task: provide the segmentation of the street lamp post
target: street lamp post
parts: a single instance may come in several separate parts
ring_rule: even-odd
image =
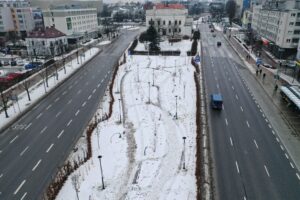
[[[104,184],[104,180],[102,166],[101,160],[102,156],[100,154],[98,157],[100,165],[101,178],[102,182],[102,187],[103,191],[105,188]]]
[[[155,77],[154,76],[154,68],[151,69],[153,69],[152,74],[153,79],[152,84],[153,87],[154,85],[154,81]]]
[[[177,97],[179,96],[175,95],[175,102],[176,104],[175,109],[176,109],[175,116],[176,121],[178,119],[177,110]]]
[[[186,137],[185,136],[181,138],[183,138],[183,169],[185,170],[186,169],[185,166],[185,141]]]
[[[121,99],[117,99],[119,100],[119,110],[120,114],[119,115],[119,120],[121,124],[122,119],[121,115],[122,117],[121,112],[122,112],[121,109]]]
[[[148,102],[150,105],[150,82],[148,82]]]

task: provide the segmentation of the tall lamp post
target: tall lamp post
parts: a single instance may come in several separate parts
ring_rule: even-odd
[[[186,137],[185,136],[181,138],[183,138],[183,169],[185,170],[186,169],[185,166],[185,143]]]
[[[175,105],[176,103],[175,110],[176,108],[175,116],[176,121],[178,119],[177,110],[177,100],[178,96],[176,94],[175,97]]]
[[[102,166],[101,160],[102,156],[100,154],[98,157],[100,165],[101,178],[102,182],[102,187],[103,191],[105,188],[104,184],[104,180]]]

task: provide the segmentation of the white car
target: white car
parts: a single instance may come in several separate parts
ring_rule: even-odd
[[[25,64],[26,63],[22,60],[18,60],[16,61],[18,66],[21,66]]]

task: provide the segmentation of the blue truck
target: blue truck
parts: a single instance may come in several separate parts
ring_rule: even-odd
[[[223,99],[221,94],[211,94],[211,107],[214,109],[218,110],[222,110],[223,106]]]

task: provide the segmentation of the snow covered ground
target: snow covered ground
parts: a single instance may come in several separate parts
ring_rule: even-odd
[[[77,60],[76,58],[74,59],[70,62],[66,63],[66,73],[65,75],[64,70],[62,67],[58,72],[58,80],[56,80],[56,78],[55,73],[54,75],[49,77],[48,81],[49,87],[44,87],[43,81],[31,86],[29,90],[30,92],[31,101],[28,100],[26,91],[25,91],[19,95],[18,96],[18,101],[9,102],[10,107],[9,107],[7,113],[8,111],[9,118],[6,118],[5,115],[4,111],[0,111],[0,128],[1,128],[6,124],[13,120],[22,112],[30,106],[30,105],[35,103],[40,98],[43,96],[52,89],[55,88],[56,85],[61,82],[73,73],[76,69],[80,67],[85,63],[90,60],[93,56],[99,52],[99,48],[92,48],[92,49],[85,52],[84,57],[83,54],[79,60],[79,64],[77,64]]]
[[[196,109],[196,97],[194,80],[193,76],[194,68],[190,63],[190,57],[182,56],[149,56],[127,56],[127,62],[119,68],[114,87],[114,96],[115,100],[112,117],[107,121],[101,122],[95,130],[92,136],[92,147],[93,151],[92,158],[74,172],[68,179],[59,194],[56,200],[65,200],[76,199],[76,193],[72,181],[72,177],[78,177],[79,199],[84,200],[147,199],[151,200],[158,199],[176,199],[181,200],[196,199],[196,180],[195,176],[196,148],[196,125],[195,121]],[[103,107],[96,112],[103,112],[108,110],[108,98],[99,106]],[[99,155],[103,156],[101,161],[105,190],[102,189]],[[181,44],[183,49],[189,49],[192,42],[188,44]],[[182,137],[186,137],[185,144]]]

